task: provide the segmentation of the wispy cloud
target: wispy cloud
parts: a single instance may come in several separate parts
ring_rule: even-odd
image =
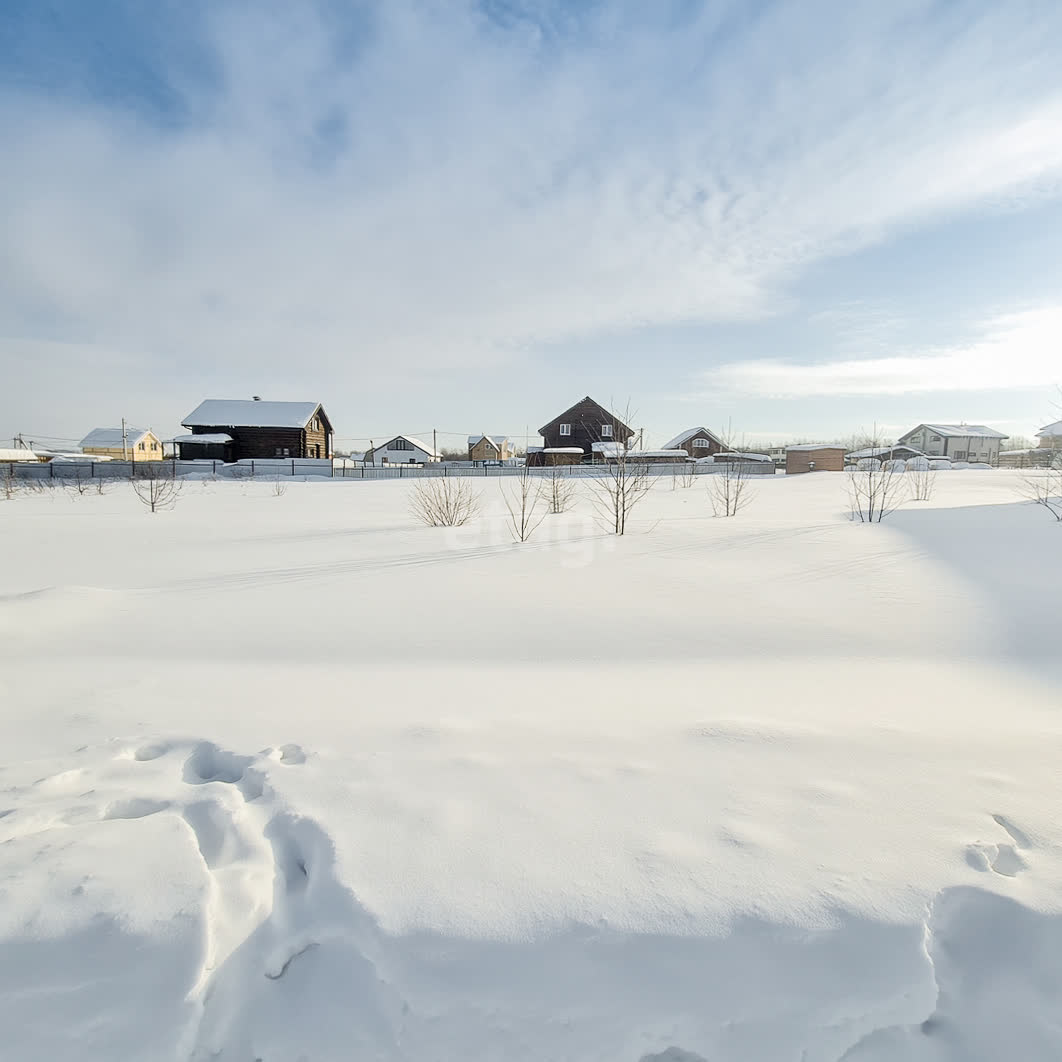
[[[791,398],[856,395],[895,395],[917,393],[1002,390],[1047,387],[1062,381],[1062,365],[1059,358],[1059,338],[1062,334],[1062,307],[1046,307],[997,316],[984,322],[979,338],[971,342],[946,348],[936,348],[895,356],[801,364],[771,358],[724,364],[711,372],[711,385],[739,395]]]
[[[1062,8],[1049,4],[820,3],[767,5],[611,4],[574,9],[560,3],[450,4],[381,0],[358,5],[218,4],[202,32],[212,78],[198,83],[182,67],[160,72],[181,102],[178,121],[155,122],[131,105],[0,91],[0,131],[9,145],[0,204],[0,358],[11,358],[25,338],[63,340],[74,365],[97,347],[114,347],[235,380],[244,372],[328,372],[400,380],[413,368],[478,366],[484,352],[513,357],[533,344],[646,324],[750,318],[764,313],[809,263],[869,245],[918,222],[995,201],[1053,194],[1062,175],[1062,98],[1052,44],[1062,31]],[[773,388],[778,368],[733,369],[733,381]],[[896,371],[843,366],[851,387]]]

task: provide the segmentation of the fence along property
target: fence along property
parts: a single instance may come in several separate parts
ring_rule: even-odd
[[[436,463],[425,465],[394,464],[373,466],[336,459],[256,459],[233,463],[205,460],[193,461],[169,460],[157,462],[69,461],[42,463],[0,463],[0,471],[16,478],[40,481],[73,481],[96,478],[114,480],[146,477],[154,472],[185,479],[198,478],[238,479],[253,478],[328,478],[356,480],[379,480],[447,477],[493,478],[519,476],[525,469],[520,465],[473,465],[469,463]],[[774,474],[776,468],[770,463],[750,461],[721,464],[689,462],[679,463],[646,463],[646,472],[655,477],[718,474],[727,467],[744,475]],[[568,477],[594,478],[603,474],[606,468],[602,463],[531,468],[531,475],[546,479],[555,473]]]

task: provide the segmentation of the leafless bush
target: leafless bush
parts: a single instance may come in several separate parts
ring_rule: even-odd
[[[271,491],[274,496],[281,497],[285,495],[287,490],[287,485],[283,480],[279,474],[274,479],[272,484]]]
[[[532,475],[530,469],[524,466],[518,476],[507,482],[503,479],[499,484],[508,514],[508,525],[515,542],[526,542],[545,518],[545,503],[539,485]]]
[[[737,462],[726,461],[714,464],[712,474],[708,476],[707,488],[714,515],[718,517],[733,517],[752,501],[754,493],[751,489],[751,475]]]
[[[559,467],[553,465],[544,479],[540,483],[540,491],[549,513],[554,515],[561,514],[571,509],[574,504],[576,495],[576,485],[570,475],[562,473]]]
[[[472,488],[470,480],[464,477],[442,476],[416,480],[409,496],[410,510],[415,517],[429,527],[449,527],[462,526],[479,513],[481,505],[480,495]]]
[[[5,464],[0,469],[0,498],[7,500],[12,500],[20,491],[22,486],[22,482],[15,472],[14,464]]]
[[[615,459],[608,462],[592,483],[593,502],[599,520],[607,530],[617,535],[624,535],[627,529],[630,514],[638,503],[652,489],[652,481],[647,462],[630,458],[626,451],[620,451]]]
[[[696,480],[696,472],[694,463],[690,461],[674,469],[672,479],[672,490],[680,487],[685,488],[689,488],[693,486]]]
[[[183,483],[176,477],[176,469],[169,470],[154,463],[137,468],[131,480],[132,487],[139,500],[150,508],[152,513],[165,509],[172,509],[175,505]]]
[[[67,477],[62,480],[62,488],[69,494],[77,496],[83,496],[90,492],[94,487],[94,483],[90,473],[86,474],[81,467],[76,467],[72,477]]]
[[[1021,485],[1021,492],[1029,500],[1043,507],[1058,521],[1062,522],[1062,469],[1054,467],[1035,474],[1031,474],[1022,478]]]
[[[927,463],[925,468],[916,467],[910,468],[905,474],[907,478],[909,491],[911,499],[915,501],[929,501],[932,497],[936,482],[936,473]]]
[[[872,466],[849,470],[847,474],[851,519],[864,523],[880,522],[902,505],[907,498],[906,474],[896,472],[889,466],[878,466],[875,462]]]

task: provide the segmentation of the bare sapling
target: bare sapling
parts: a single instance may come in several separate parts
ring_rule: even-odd
[[[1022,478],[1021,491],[1024,497],[1042,507],[1054,517],[1056,521],[1062,522],[1062,469],[1056,465],[1036,473],[1032,473]]]
[[[157,463],[151,463],[135,470],[131,482],[134,492],[142,503],[149,507],[151,513],[174,508],[183,483],[177,478],[175,466],[171,471]]]
[[[464,477],[441,476],[416,480],[409,496],[410,511],[421,522],[430,527],[451,527],[462,526],[479,513],[481,506],[481,496],[471,487],[471,481]]]
[[[571,476],[562,472],[558,466],[551,466],[546,476],[540,483],[540,491],[549,514],[557,515],[566,512],[573,507],[576,496],[576,486]]]
[[[632,511],[652,488],[652,479],[648,464],[645,460],[633,455],[627,445],[628,439],[607,439],[614,444],[601,471],[592,481],[592,500],[599,521],[609,533],[622,536],[626,533]],[[628,424],[634,418],[629,405],[621,415],[612,413],[613,429],[622,424]]]
[[[0,467],[0,498],[7,500],[12,500],[20,490],[21,482],[15,471],[14,463],[9,463]]]
[[[271,491],[274,496],[279,497],[283,497],[286,493],[287,489],[287,485],[283,480],[279,473],[278,473],[272,484]]]
[[[514,540],[521,543],[527,541],[546,517],[546,504],[538,484],[532,475],[530,470],[526,465],[521,468],[519,475],[507,484],[504,480],[499,484],[508,515],[508,526]]]
[[[928,501],[932,498],[936,482],[936,473],[926,460],[924,468],[917,465],[908,469],[906,474],[911,500],[916,501]]]
[[[751,476],[739,461],[727,461],[715,464],[707,482],[708,491],[713,513],[716,517],[734,517],[753,500],[754,493],[751,488]]]
[[[847,487],[850,505],[851,520],[863,523],[879,523],[901,506],[908,498],[906,474],[896,472],[889,463],[883,464],[874,460],[867,460],[860,463],[866,467],[857,467],[847,472]]]

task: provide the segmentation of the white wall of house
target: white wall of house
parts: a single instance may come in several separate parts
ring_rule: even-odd
[[[381,464],[408,463],[427,463],[439,460],[426,451],[412,444],[409,449],[401,448],[401,440],[393,440],[387,448],[381,447],[375,450],[373,456],[369,459],[369,463]],[[398,442],[398,448],[394,448],[394,442]]]
[[[898,442],[921,450],[929,456],[946,456],[949,460],[996,463],[1003,439],[980,436],[941,436],[926,428],[921,428],[901,438]]]

